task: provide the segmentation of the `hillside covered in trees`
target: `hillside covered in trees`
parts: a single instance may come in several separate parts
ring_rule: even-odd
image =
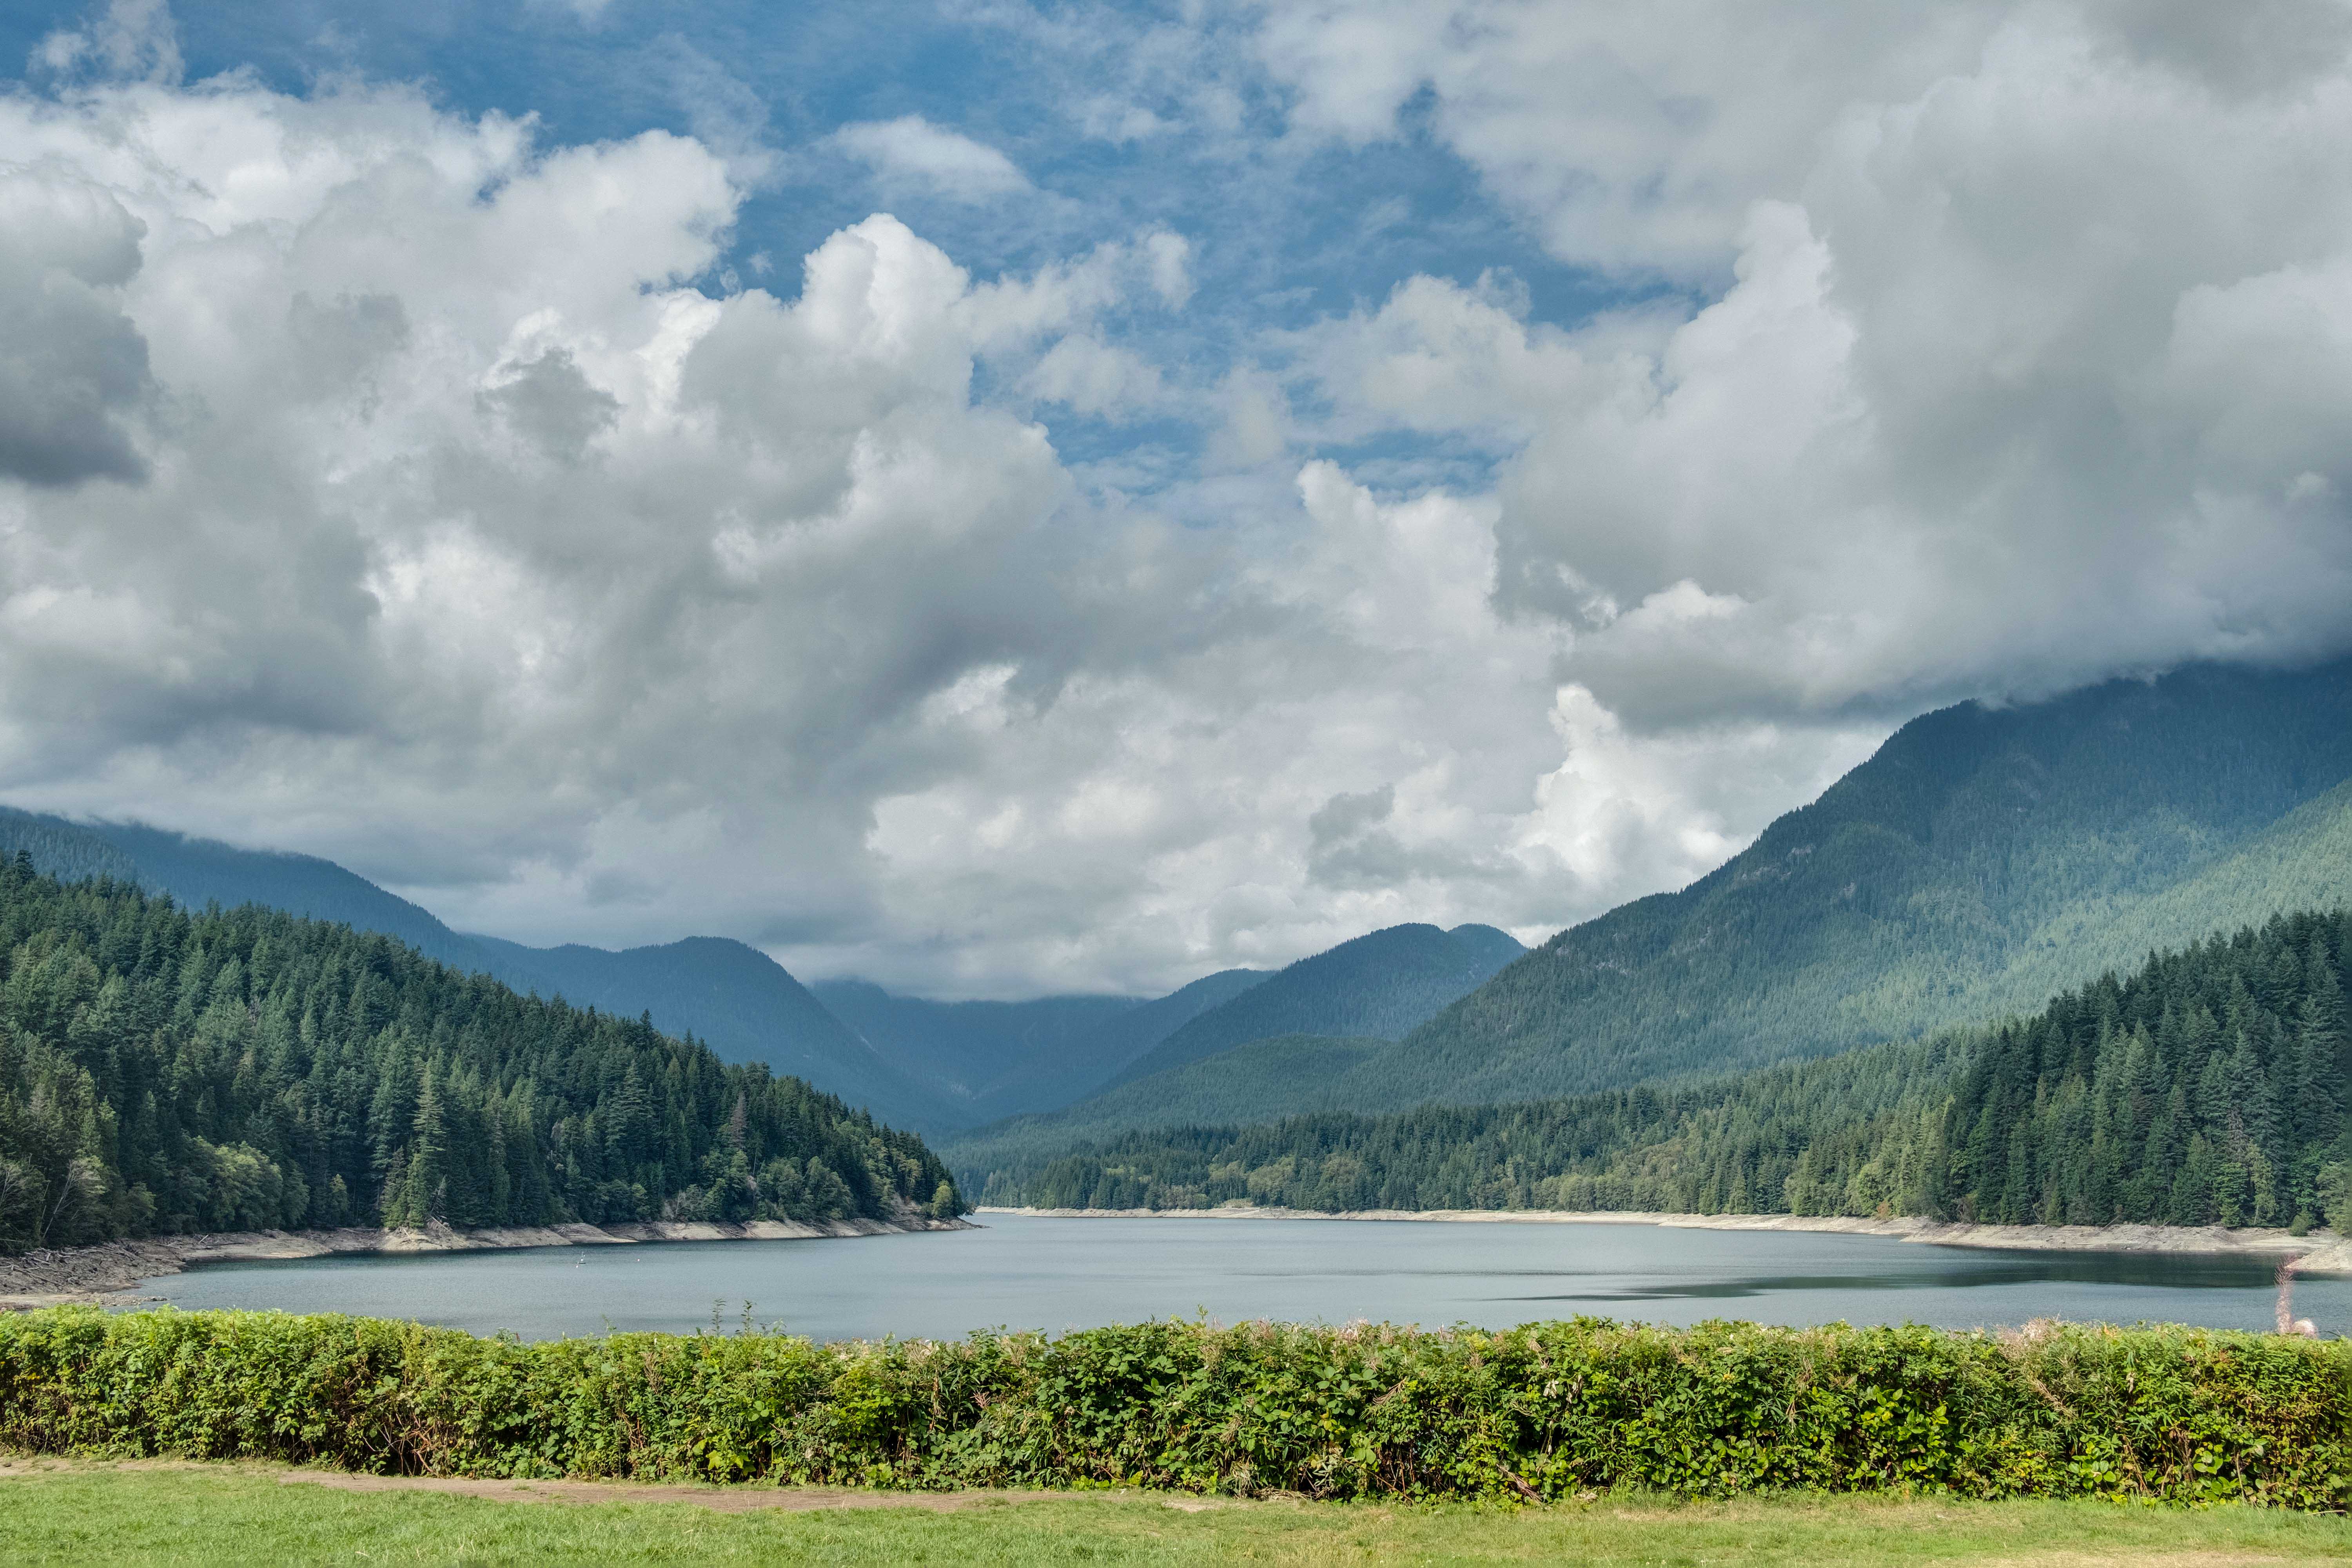
[[[433,914],[331,861],[311,856],[242,847],[134,823],[85,822],[0,806],[0,858],[27,853],[36,869],[71,883],[102,876],[172,897],[184,908],[261,906],[389,937],[461,972],[485,973],[518,991],[630,1016],[650,1013],[656,1027],[677,1037],[692,1033],[730,1062],[763,1063],[907,1127],[953,1123],[951,1102],[896,1071],[766,953],[731,939],[698,938],[615,952],[572,944],[545,950],[452,930]]]
[[[1727,1078],[1479,1109],[1434,1106],[1383,1116],[1315,1114],[1254,1127],[1134,1133],[1069,1153],[968,1175],[988,1202],[1063,1206],[1185,1208],[1243,1201],[1313,1209],[1525,1208],[1922,1215],[1993,1223],[2352,1226],[2352,1048],[2345,1002],[2352,911],[2281,917],[2151,959],[2127,978],[2107,975],[2019,1021]]]
[[[1229,1050],[1248,1042],[1295,1035],[1396,1039],[1479,985],[1526,951],[1512,936],[1492,926],[1467,924],[1447,931],[1428,924],[1408,923],[1375,931],[1297,962],[1175,1030],[1125,1067],[1110,1083],[1127,1085]]]
[[[1332,1106],[1363,1111],[1538,1099],[1827,1054],[2031,1010],[2051,995],[2222,927],[2352,900],[2352,660],[2294,672],[2197,665],[2153,681],[2117,680],[2044,702],[1996,709],[1968,702],[1916,719],[1811,804],[1774,821],[1749,848],[1685,890],[1642,899],[1559,934],[1333,1085]]]
[[[1294,963],[1270,977],[1257,977],[1220,1005],[1207,1007],[1128,1061],[1099,1091],[1068,1104],[941,1136],[941,1153],[959,1168],[989,1168],[1132,1130],[1264,1120],[1330,1108],[1357,1109],[1343,1094],[1350,1072],[1451,1002],[1475,989],[1527,950],[1498,928],[1465,924],[1449,931],[1427,924],[1402,924],[1367,934]]]
[[[954,1170],[1033,1169],[1055,1156],[1128,1132],[1163,1129],[1260,1123],[1330,1110],[1328,1089],[1349,1069],[1391,1043],[1379,1038],[1291,1035],[1256,1040],[1129,1082],[1060,1110],[1014,1118],[977,1131],[941,1139],[939,1152]]]
[[[490,978],[455,971],[387,938],[254,907],[193,913],[108,876],[68,886],[37,873],[23,855],[0,867],[0,1248],[15,1250],[163,1232],[444,1221],[458,1226],[635,1220],[945,1216],[964,1207],[944,1167],[916,1136],[887,1129],[799,1080],[722,1062],[699,1043],[664,1037],[646,1023],[521,996]]]

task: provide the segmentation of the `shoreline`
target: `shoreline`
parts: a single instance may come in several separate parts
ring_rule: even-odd
[[[968,1221],[914,1217],[889,1222],[861,1218],[816,1224],[770,1220],[739,1223],[655,1221],[598,1226],[581,1223],[460,1230],[438,1224],[423,1229],[348,1228],[209,1234],[124,1240],[0,1258],[0,1310],[23,1310],[66,1304],[121,1305],[144,1299],[132,1294],[142,1283],[213,1263],[295,1260],[341,1255],[510,1250],[546,1247],[620,1246],[680,1241],[817,1239],[976,1228]]]
[[[1626,1211],[1445,1210],[1420,1211],[1387,1210],[1325,1212],[1246,1205],[1183,1210],[1116,1210],[986,1206],[974,1210],[976,1216],[995,1214],[1062,1218],[1182,1218],[1652,1226],[1665,1228],[1796,1232],[1874,1236],[1919,1244],[2010,1250],[2084,1251],[2252,1257],[2281,1259],[2293,1274],[2312,1276],[2352,1276],[2352,1241],[2323,1229],[2297,1238],[2284,1229],[2129,1224],[2106,1226],[2065,1226],[1979,1225],[1908,1216],[1887,1219],[1777,1215],[1698,1215]]]

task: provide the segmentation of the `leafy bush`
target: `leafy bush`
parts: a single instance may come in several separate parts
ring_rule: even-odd
[[[2072,1326],[2003,1337],[1910,1327],[1785,1329],[1717,1322],[1682,1331],[1584,1319],[1493,1331],[1160,1321],[1066,1334],[982,1333],[959,1342],[817,1343],[776,1334],[635,1334],[530,1343],[393,1321],[331,1316],[58,1309],[0,1320],[0,1444],[20,1450],[282,1459],[398,1473],[811,1482],[905,1488],[1123,1485],[1246,1494],[1555,1499],[1617,1486],[1717,1496],[1767,1489],[1921,1490],[1971,1496],[2122,1497],[2341,1510],[2352,1501],[2352,1344],[2189,1329]]]

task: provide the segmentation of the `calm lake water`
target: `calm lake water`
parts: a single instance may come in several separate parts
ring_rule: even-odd
[[[1496,1326],[1584,1314],[1675,1324],[1725,1317],[1783,1323],[1916,1321],[1947,1327],[2016,1324],[2035,1317],[2269,1328],[2275,1289],[2269,1264],[2186,1256],[2011,1252],[1920,1246],[1879,1237],[1675,1229],[1622,1225],[1173,1219],[1062,1219],[990,1215],[980,1230],[827,1240],[677,1243],[220,1265],[149,1282],[144,1290],[187,1308],[242,1307],[389,1316],[538,1339],[620,1330],[685,1330],[742,1319],[819,1338],[957,1337],[992,1325],[1053,1330],[1206,1312],[1213,1320],[1370,1321]],[[2352,1279],[2298,1281],[2294,1307],[2329,1335],[2352,1332]]]

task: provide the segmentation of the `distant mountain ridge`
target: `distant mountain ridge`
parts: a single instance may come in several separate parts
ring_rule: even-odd
[[[0,806],[0,854],[29,853],[38,871],[70,880],[107,875],[195,907],[254,904],[390,936],[457,970],[488,974],[516,989],[630,1018],[647,1014],[662,1030],[698,1037],[728,1062],[759,1062],[803,1079],[898,1126],[934,1132],[965,1128],[1080,1099],[1172,1030],[1266,978],[1264,972],[1238,969],[1211,974],[1163,997],[1050,997],[1015,1003],[941,1003],[895,995],[863,981],[832,981],[809,989],[765,953],[732,939],[702,937],[617,951],[572,944],[544,949],[454,930],[425,910],[320,857],[239,847],[140,824],[85,822]]]
[[[1150,1131],[1326,1112],[1384,1113],[1431,1105],[1507,1105],[1801,1061],[2015,1014],[2221,927],[2352,902],[2352,659],[2295,672],[2197,666],[2152,681],[2114,681],[2041,703],[2001,709],[1965,703],[1916,719],[1814,802],[1773,822],[1748,848],[1682,891],[1641,899],[1558,934],[1388,1045],[1367,1050],[1348,1040],[1273,1039],[1188,1057],[1184,1030],[1137,1061],[1111,1089],[1047,1116],[1021,1118],[950,1139],[947,1156],[967,1172],[1032,1168],[1085,1142]],[[1242,1000],[1277,997],[1276,980]]]
[[[2004,1225],[2331,1226],[2352,1234],[2352,908],[2276,914],[2260,925],[2220,931],[2059,995],[2024,1017],[1738,1073],[1540,1100],[1371,1113],[1321,1112],[1253,1122],[1118,1131],[1074,1148],[1003,1141],[971,1162],[968,1190],[990,1203],[1109,1208],[1199,1208],[1235,1202],[1317,1209],[1490,1209],[1925,1216]]]
[[[1251,1041],[1290,1036],[1397,1038],[1486,980],[1527,951],[1505,931],[1485,925],[1464,925],[1448,931],[1428,924],[1406,923],[1369,933],[1295,963],[1222,1005],[1203,1012],[1127,1065],[1110,1082],[1123,1085],[1218,1054]]]
[[[704,937],[615,951],[573,944],[538,950],[484,935],[467,938],[486,955],[487,972],[514,986],[625,1015],[642,1012],[691,1032],[728,1060],[767,1062],[774,1070],[808,1079],[900,1125],[920,1130],[956,1124],[952,1102],[924,1081],[900,1071],[769,955],[732,939]]]
[[[1393,1043],[1377,1038],[1290,1035],[1254,1040],[1110,1087],[1065,1108],[1013,1118],[941,1140],[942,1155],[963,1178],[970,1173],[975,1192],[1005,1172],[1029,1170],[1079,1147],[1100,1147],[1127,1134],[1147,1137],[1173,1130],[1250,1126],[1330,1109],[1333,1090],[1357,1066]]]
[[[1128,1130],[1245,1121],[1324,1107],[1334,1085],[1445,1005],[1474,988],[1526,950],[1498,928],[1468,924],[1450,931],[1412,922],[1370,933],[1296,963],[1198,1016],[1129,1061],[1100,1091],[1055,1109],[1010,1119],[943,1142],[961,1169],[991,1169],[1044,1146]]]
[[[667,1037],[638,1020],[524,997],[491,978],[433,961],[394,939],[250,903],[194,910],[109,874],[63,884],[14,858],[0,862],[0,915],[12,951],[0,1008],[0,1146],[8,1201],[0,1206],[0,1252],[166,1233],[356,1226],[533,1226],[564,1223],[946,1218],[962,1207],[945,1169],[914,1133],[886,1128],[793,1078],[721,1062],[705,1047]]]
[[[1813,803],[1778,819],[1746,850],[1683,891],[1640,900],[1561,932],[1340,1081],[1333,1103],[1365,1110],[1520,1100],[1813,1057],[2011,1013],[2217,928],[2352,900],[2352,659],[2289,673],[2198,665],[2152,681],[2116,680],[2044,702],[2002,709],[1968,703],[1915,719]]]
[[[1805,1058],[2011,1013],[2221,924],[2352,900],[2352,659],[2289,673],[2204,666],[2005,709],[1965,704],[1916,719],[1816,801],[1775,821],[1747,850],[1682,891],[1640,900],[1561,932],[1530,954],[1493,927],[1398,926],[1343,943],[1270,976],[1226,971],[1162,998],[1066,997],[1020,1004],[923,1002],[845,981],[808,990],[757,950],[709,937],[614,953],[577,947],[543,950],[466,935],[340,867],[311,857],[241,850],[152,828],[0,812],[0,847],[61,876],[126,875],[192,903],[251,901],[384,932],[450,964],[701,1037],[729,1059],[766,1061],[900,1124],[948,1134],[1027,1114],[1031,1131],[1083,1127],[1091,1098],[1117,1119],[1230,1112],[1256,1092],[1266,1109],[1396,1110],[1426,1103],[1504,1103]]]
[[[486,969],[476,945],[429,912],[332,862],[308,855],[244,848],[139,824],[88,822],[0,809],[0,845],[9,855],[26,847],[44,873],[76,877],[99,874],[98,859],[107,858],[106,874],[134,879],[152,891],[169,891],[181,904],[199,909],[209,901],[228,909],[250,902],[393,937],[441,962],[479,972]]]
[[[320,857],[243,848],[138,824],[88,823],[0,807],[0,854],[29,853],[39,871],[72,880],[101,874],[132,881],[197,909],[214,901],[227,909],[251,903],[390,936],[453,968],[488,975],[517,990],[632,1018],[649,1012],[661,1030],[698,1037],[725,1061],[765,1063],[902,1127],[960,1125],[949,1100],[899,1074],[766,954],[731,939],[706,938],[616,952],[577,946],[541,949],[455,931],[431,913]]]
[[[1267,977],[1264,972],[1238,969],[1215,973],[1158,999],[1093,995],[1052,996],[1020,1002],[940,1002],[895,995],[866,981],[825,980],[810,988],[817,999],[856,1031],[904,1077],[936,1087],[954,1106],[949,1125],[973,1126],[1011,1115],[1064,1105],[1088,1093],[1193,1018],[1257,985]]]

